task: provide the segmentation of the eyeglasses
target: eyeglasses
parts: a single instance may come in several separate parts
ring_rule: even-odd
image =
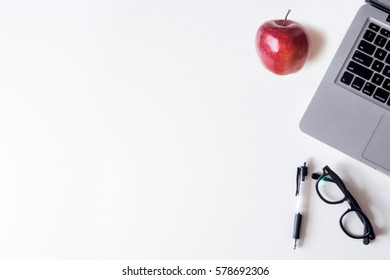
[[[313,172],[312,178],[317,180],[316,185],[316,191],[320,198],[325,202],[329,204],[340,204],[347,201],[350,207],[340,218],[339,223],[342,230],[350,237],[356,239],[362,239],[365,245],[369,244],[370,240],[375,239],[375,234],[371,223],[368,218],[363,212],[357,201],[347,189],[340,177],[327,166],[323,167],[323,174],[321,175]]]

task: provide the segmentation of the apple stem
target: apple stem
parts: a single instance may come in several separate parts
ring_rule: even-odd
[[[287,18],[291,11],[291,9],[289,9],[285,17],[283,26],[287,25],[286,24]]]

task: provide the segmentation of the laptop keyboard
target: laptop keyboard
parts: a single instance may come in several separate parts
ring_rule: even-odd
[[[370,22],[363,31],[362,36],[359,40],[346,64],[345,68],[339,78],[340,82],[362,93],[368,97],[373,98],[377,103],[381,104],[390,109],[390,28],[388,29],[382,27],[375,23]]]

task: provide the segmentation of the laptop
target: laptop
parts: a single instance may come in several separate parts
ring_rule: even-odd
[[[300,129],[305,133],[338,150],[390,176],[390,0],[366,0],[365,4],[359,9],[342,42],[328,68],[300,122]]]

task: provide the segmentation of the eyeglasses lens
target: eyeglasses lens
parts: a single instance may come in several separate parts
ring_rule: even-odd
[[[338,186],[332,179],[330,176],[326,175],[318,182],[318,187],[317,189],[323,199],[330,203],[335,203],[343,201],[345,199],[345,195]]]
[[[349,212],[345,214],[342,218],[341,225],[344,231],[351,236],[357,238],[361,238],[365,235],[366,235],[369,230],[365,225],[366,224],[365,219],[362,215],[362,214],[356,211],[349,211]]]

